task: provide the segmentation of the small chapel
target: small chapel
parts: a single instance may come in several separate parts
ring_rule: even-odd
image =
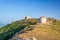
[[[39,23],[46,24],[46,17],[43,16],[39,18]]]

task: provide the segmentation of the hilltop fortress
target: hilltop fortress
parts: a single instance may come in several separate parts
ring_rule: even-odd
[[[38,20],[39,23],[46,24],[47,23],[46,18],[47,17],[41,16]],[[25,20],[28,20],[32,18],[28,16],[27,16],[26,15]]]

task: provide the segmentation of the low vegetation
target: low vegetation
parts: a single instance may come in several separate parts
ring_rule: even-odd
[[[19,22],[17,21],[15,22],[14,22],[5,26],[1,28],[0,29],[0,40],[7,40],[13,36],[14,34],[22,29],[23,29],[27,26],[25,25],[19,24]]]
[[[11,38],[12,38],[15,33],[20,31],[20,30],[24,29],[27,33],[25,33],[18,35],[18,37],[22,37],[22,38],[26,37],[26,35],[29,37],[33,37],[33,36],[37,38],[37,40],[60,40],[60,21],[56,19],[52,18],[47,18],[47,22],[50,22],[47,24],[39,24],[38,26],[38,19],[37,18],[33,18],[28,21],[24,20],[17,21],[15,22],[13,22],[10,24],[8,24],[4,26],[1,28],[0,29],[0,40],[7,40]]]

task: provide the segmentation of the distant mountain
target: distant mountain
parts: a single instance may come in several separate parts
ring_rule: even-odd
[[[0,27],[1,27],[6,24],[0,23]]]

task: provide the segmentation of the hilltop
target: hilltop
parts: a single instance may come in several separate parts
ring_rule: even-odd
[[[13,40],[15,36],[17,38],[18,37],[19,40],[20,38],[25,38],[25,37],[32,38],[32,37],[35,37],[37,40],[60,40],[60,20],[54,19],[54,18],[47,18],[47,22],[48,22],[48,24],[41,24],[41,23],[39,23],[38,18],[31,18],[31,19],[29,19],[29,21],[27,21],[23,19],[23,20],[20,20],[15,22],[12,22],[11,24],[8,24],[5,26],[1,28],[0,28],[0,40],[8,40],[8,39]],[[21,32],[21,30],[24,30]],[[20,34],[19,32],[21,32]],[[18,33],[18,34],[15,33]],[[17,37],[16,36],[17,35]],[[16,34],[16,35],[15,34]],[[10,38],[11,38],[11,39]]]
[[[18,38],[27,38],[25,37],[30,38],[31,38],[35,37],[36,39],[37,40],[60,40],[60,31],[59,33],[56,29],[55,31],[53,26],[52,28],[52,25],[43,25],[43,27],[37,26],[36,24],[36,26],[33,30],[29,31],[26,31],[26,33],[20,34],[19,33]],[[42,26],[42,25],[41,24],[41,26]]]

